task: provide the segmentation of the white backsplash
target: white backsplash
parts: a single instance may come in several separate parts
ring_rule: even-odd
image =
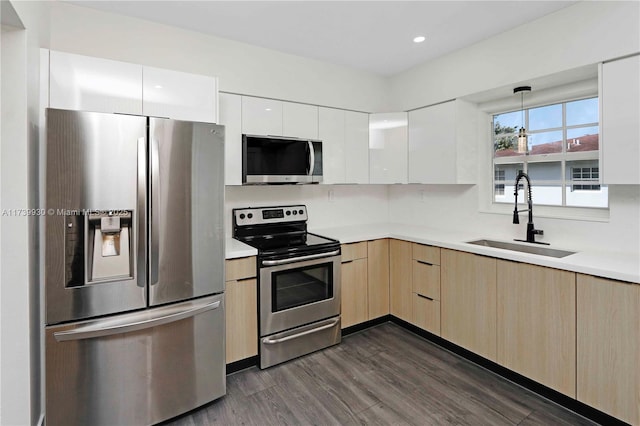
[[[356,225],[366,223],[389,222],[388,207],[388,187],[384,185],[257,185],[255,186],[227,186],[225,197],[225,231],[228,236],[232,235],[232,226],[231,211],[235,208],[303,204],[307,206],[308,216],[308,226],[310,230],[328,227]]]

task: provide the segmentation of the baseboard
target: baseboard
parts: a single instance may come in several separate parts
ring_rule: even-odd
[[[628,424],[603,412],[552,389],[520,374],[515,372],[446,340],[392,315],[390,315],[390,321],[428,340],[437,345],[482,367],[545,398],[586,418],[602,425],[623,426]]]
[[[353,333],[358,332],[377,325],[391,321],[392,319],[391,315],[386,315],[381,317],[370,320],[363,323],[358,324],[342,329],[342,335],[343,337]]]
[[[257,355],[252,357],[246,358],[226,365],[226,375],[227,375],[252,367],[257,366],[259,361],[259,357]]]

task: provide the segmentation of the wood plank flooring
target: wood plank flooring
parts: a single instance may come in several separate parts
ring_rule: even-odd
[[[227,376],[227,396],[165,424],[170,426],[213,425],[594,425],[590,421],[569,411],[459,357],[392,323],[386,323],[345,337],[341,344],[266,370],[252,368]]]

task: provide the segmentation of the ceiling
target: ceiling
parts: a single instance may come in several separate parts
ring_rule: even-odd
[[[138,18],[217,36],[300,56],[363,70],[386,76],[398,73],[424,62],[475,43],[571,5],[577,1],[502,1],[68,1],[74,4]],[[427,37],[423,43],[413,43],[413,38],[420,35]]]

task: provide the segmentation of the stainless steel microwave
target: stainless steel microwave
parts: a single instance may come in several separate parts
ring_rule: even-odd
[[[242,168],[243,184],[299,184],[318,183],[322,181],[322,142],[318,140],[271,136],[245,135],[243,136],[242,153]]]

